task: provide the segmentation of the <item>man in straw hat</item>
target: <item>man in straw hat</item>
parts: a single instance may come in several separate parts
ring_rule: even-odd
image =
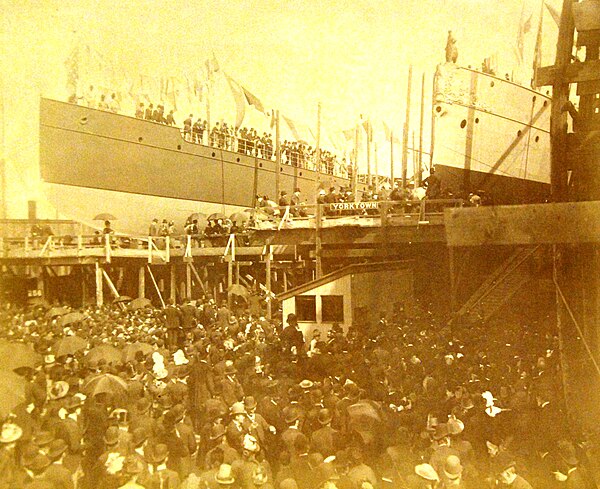
[[[441,472],[441,487],[445,489],[449,488],[458,489],[462,489],[468,487],[463,480],[463,467],[458,456],[454,455],[449,455],[446,459]]]
[[[532,489],[532,485],[528,482],[516,472],[516,462],[514,458],[506,452],[501,452],[494,458],[495,474],[496,481],[502,485],[502,487],[508,487],[512,489]]]
[[[435,489],[440,481],[439,476],[433,467],[429,464],[424,463],[415,466],[414,470],[414,474],[410,474],[407,478],[407,484],[410,489]]]
[[[217,473],[215,479],[219,487],[225,487],[233,489],[238,486],[235,484],[236,480],[233,473],[232,466],[227,464],[221,464]]]
[[[18,475],[20,471],[15,449],[17,442],[23,435],[23,430],[16,424],[8,422],[3,424],[0,434],[0,469],[0,487],[13,487],[17,480]]]

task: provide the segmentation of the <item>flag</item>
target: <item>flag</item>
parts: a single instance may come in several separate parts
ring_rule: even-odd
[[[78,46],[73,49],[70,55],[65,62],[65,65],[67,69],[67,89],[71,91],[74,95],[76,93],[78,85],[79,77],[79,50]]]
[[[386,141],[399,144],[400,141],[397,137],[393,136],[393,134],[388,125],[383,121],[382,122],[382,123],[386,139]]]
[[[342,132],[346,140],[349,141],[353,139],[355,134],[355,129],[346,129],[348,130],[343,130]]]
[[[276,116],[275,109],[273,109],[271,111],[271,115],[270,128],[272,131],[276,124]]]
[[[235,127],[240,128],[243,122],[245,115],[245,103],[244,96],[242,92],[242,87],[236,82],[230,76],[225,73],[226,78],[229,86],[232,92],[236,105],[236,118]]]
[[[557,26],[561,25],[560,24],[561,14],[553,7],[546,2],[545,1],[545,5],[551,15]]]
[[[536,41],[533,64],[533,74],[535,78],[536,70],[541,66],[542,46],[542,35],[543,13],[543,4],[540,11],[540,16],[539,20],[538,29]]]
[[[214,73],[218,72],[220,69],[220,67],[215,55],[213,51],[212,56],[212,58],[205,61],[205,63],[208,81],[209,80],[210,82],[213,78]]]
[[[249,105],[253,106],[259,111],[266,115],[266,111],[262,103],[259,99],[246,89],[244,87],[240,87],[243,91],[245,97]]]
[[[301,138],[297,129],[296,124],[295,122],[284,115],[282,113],[282,117],[288,126],[296,140],[300,140]]]
[[[532,14],[530,14],[526,21],[520,23],[517,39],[517,44],[516,48],[517,52],[517,58],[520,65],[523,61],[524,41],[525,34],[527,34],[531,29]]]

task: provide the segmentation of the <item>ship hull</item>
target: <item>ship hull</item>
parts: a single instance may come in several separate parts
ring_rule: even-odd
[[[308,201],[314,200],[318,186],[349,186],[349,179],[320,174],[307,169],[282,164],[278,175],[275,161],[185,141],[177,128],[103,111],[42,98],[40,108],[40,170],[46,193],[59,212],[70,217],[83,212],[72,209],[73,203],[83,206],[80,199],[89,200],[96,212],[108,212],[112,207],[121,225],[121,217],[128,207],[147,208],[148,214],[156,217],[174,215],[179,207],[209,214],[216,210],[223,213],[255,206],[255,195],[267,196],[276,201],[277,178],[281,189],[291,194],[298,187]],[[87,220],[94,216],[86,213]]]

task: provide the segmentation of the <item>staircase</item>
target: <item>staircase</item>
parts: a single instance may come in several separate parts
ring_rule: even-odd
[[[511,255],[489,276],[460,309],[457,313],[457,317],[473,321],[481,320],[486,321],[498,311],[531,277],[530,266],[531,258],[538,249],[540,245],[533,247],[520,247]]]

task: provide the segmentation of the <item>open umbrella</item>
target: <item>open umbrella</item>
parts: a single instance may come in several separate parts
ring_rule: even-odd
[[[86,348],[88,344],[86,340],[77,336],[66,336],[56,341],[52,347],[52,351],[54,355],[58,358],[62,356],[73,355],[77,352]]]
[[[349,406],[347,409],[349,416],[349,424],[350,428],[357,432],[365,443],[368,444],[374,441],[380,432],[382,420],[378,410],[372,404],[367,401],[360,401],[357,403]]]
[[[245,212],[235,212],[237,213],[233,213],[230,217],[230,220],[234,223],[239,223],[239,224],[247,222],[250,218],[250,214]]]
[[[0,418],[6,418],[15,407],[26,400],[26,379],[10,371],[0,371]]]
[[[65,326],[73,323],[83,321],[85,318],[84,314],[83,314],[79,312],[72,312],[65,315],[60,318],[60,324],[61,326]]]
[[[123,354],[122,358],[124,363],[127,363],[135,360],[137,352],[141,352],[145,356],[149,355],[155,351],[153,346],[147,343],[140,342],[136,342],[131,344],[127,344],[123,349]]]
[[[122,355],[121,351],[114,347],[109,345],[101,345],[91,349],[85,357],[90,364],[97,364],[102,360],[108,364],[120,364],[121,362]]]
[[[103,220],[101,221],[110,220],[116,220],[117,218],[111,214],[109,213],[103,213],[96,215],[94,218],[94,220]]]
[[[141,309],[147,307],[151,307],[152,305],[151,301],[149,299],[145,298],[135,298],[137,299],[133,299],[128,305],[129,310],[134,310]]]
[[[133,300],[131,297],[124,295],[122,296],[120,296],[114,299],[113,303],[129,302]]]
[[[221,213],[214,213],[207,217],[208,221],[220,220],[218,219],[224,220],[228,218],[223,214]]]
[[[105,374],[100,374],[89,379],[83,386],[82,391],[88,396],[92,397],[103,393],[118,396],[123,396],[126,394],[128,385],[125,380],[112,374],[104,373]]]
[[[34,351],[31,346],[21,343],[13,343],[8,342],[0,344],[0,369],[7,370],[13,370],[24,367],[32,368],[32,369],[41,364],[42,359],[41,355]]]
[[[246,298],[250,295],[248,289],[244,286],[240,284],[233,284],[228,288],[228,292],[233,295],[237,295]]]
[[[62,316],[67,314],[71,311],[70,310],[64,307],[54,307],[49,310],[48,310],[45,317],[50,319],[58,316]]]

